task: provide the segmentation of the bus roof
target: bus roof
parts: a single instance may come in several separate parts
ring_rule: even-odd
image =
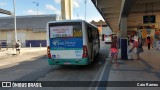
[[[75,20],[61,20],[48,22],[49,23],[55,23],[68,22],[81,22],[85,20],[77,19]]]
[[[48,22],[48,24],[52,23],[56,23],[69,22],[85,22],[97,28],[98,27],[90,23],[85,21],[86,20],[76,19],[74,20],[61,20]]]

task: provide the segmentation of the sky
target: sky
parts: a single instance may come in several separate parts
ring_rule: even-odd
[[[60,15],[61,13],[61,8],[60,4],[61,0],[15,0],[16,4],[15,6],[16,8],[16,16],[31,15],[37,15],[37,9],[36,3],[38,3],[39,3],[38,9],[38,13],[39,15],[48,14],[56,14]],[[96,21],[103,20],[101,16],[93,4],[91,0],[87,0],[86,7],[86,20],[89,22],[93,20]],[[73,19],[83,19],[84,21],[85,17],[85,7],[84,0],[73,0]],[[0,0],[0,8],[13,12],[13,0]],[[1,14],[0,12],[0,17],[8,16],[10,15]],[[32,2],[37,2],[35,3]]]

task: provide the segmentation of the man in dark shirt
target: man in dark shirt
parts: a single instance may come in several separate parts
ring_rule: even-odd
[[[151,39],[149,35],[147,38],[148,50],[150,50]]]

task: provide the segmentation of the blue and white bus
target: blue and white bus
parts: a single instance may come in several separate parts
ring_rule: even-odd
[[[95,26],[83,20],[64,20],[60,21],[56,21],[50,22],[47,24],[47,47],[48,61],[50,65],[87,65],[94,61],[95,56],[99,53],[100,45],[99,35],[98,28]]]

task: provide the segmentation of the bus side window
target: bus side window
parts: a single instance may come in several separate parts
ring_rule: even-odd
[[[99,39],[99,32],[97,28],[96,31],[96,39]]]
[[[94,29],[94,39],[96,39],[97,35],[96,29]]]
[[[99,38],[99,31],[97,29],[97,33],[98,37],[96,38]]]
[[[89,42],[92,42],[92,29],[89,27],[87,27],[88,37]]]
[[[91,38],[95,40],[97,36],[96,33],[96,29],[93,29],[92,31],[92,35],[93,37]]]

